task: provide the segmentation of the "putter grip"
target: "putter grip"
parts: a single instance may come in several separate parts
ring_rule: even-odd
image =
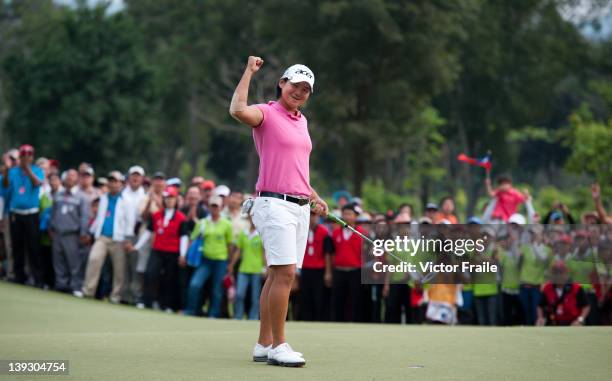
[[[330,213],[328,213],[327,218],[333,222],[340,224],[342,227],[346,227],[347,225],[347,223],[341,219]],[[315,202],[311,202],[310,204],[310,208],[313,209],[316,207],[316,203]]]

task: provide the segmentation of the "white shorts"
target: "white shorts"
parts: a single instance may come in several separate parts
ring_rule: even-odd
[[[251,212],[253,222],[262,239],[267,265],[281,265],[296,264],[301,269],[306,249],[310,218],[310,208],[308,204],[302,206],[285,200],[269,197],[256,197]]]

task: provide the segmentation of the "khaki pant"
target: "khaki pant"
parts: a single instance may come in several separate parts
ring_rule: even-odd
[[[111,257],[113,272],[113,281],[112,290],[110,298],[112,302],[118,303],[121,299],[121,293],[124,286],[124,278],[125,274],[126,260],[122,242],[113,241],[108,237],[101,236],[96,240],[91,249],[87,265],[83,289],[85,296],[93,297],[95,295],[99,280],[102,267],[109,252]]]

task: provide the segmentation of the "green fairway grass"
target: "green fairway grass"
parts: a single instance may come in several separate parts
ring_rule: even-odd
[[[0,282],[0,359],[69,360],[70,376],[0,376],[0,379],[15,380],[177,380],[477,380],[610,380],[612,376],[612,327],[536,328],[529,327],[503,328],[383,325],[379,324],[350,324],[289,322],[287,326],[288,340],[295,350],[303,352],[308,364],[303,368],[281,368],[251,361],[250,354],[258,333],[258,322],[193,318],[72,297],[68,295]]]

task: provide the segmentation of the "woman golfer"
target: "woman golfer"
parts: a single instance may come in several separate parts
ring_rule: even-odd
[[[231,101],[230,114],[237,120],[253,129],[253,136],[260,161],[255,200],[251,212],[252,219],[262,238],[268,267],[268,275],[260,297],[260,331],[258,341],[253,351],[253,360],[275,365],[298,367],[306,363],[300,352],[294,352],[285,339],[284,326],[287,313],[289,296],[296,270],[302,266],[307,241],[311,201],[315,205],[314,212],[326,216],[329,208],[309,184],[309,157],[312,147],[305,116],[299,111],[313,91],[314,75],[310,69],[303,65],[293,65],[286,70],[277,84],[277,100],[267,104],[247,105],[248,91],[251,78],[261,67],[264,61],[260,58],[251,56]]]

